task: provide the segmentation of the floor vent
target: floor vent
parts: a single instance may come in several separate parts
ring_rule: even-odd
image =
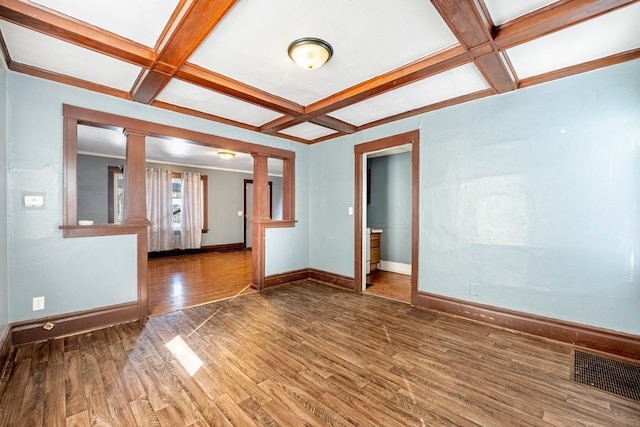
[[[574,381],[584,384],[630,399],[640,401],[640,366],[627,363],[617,360],[579,351],[575,351],[574,370]]]

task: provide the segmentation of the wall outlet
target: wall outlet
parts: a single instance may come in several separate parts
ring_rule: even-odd
[[[470,288],[469,291],[471,295],[479,296],[479,285],[477,284],[470,284]]]
[[[35,297],[33,298],[32,307],[32,311],[43,310],[45,307],[45,298],[46,297],[43,296],[39,297]]]

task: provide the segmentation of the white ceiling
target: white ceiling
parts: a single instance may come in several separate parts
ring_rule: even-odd
[[[507,50],[510,59],[516,70],[518,77],[524,78],[542,74],[566,67],[586,62],[636,48],[640,46],[640,2],[610,13],[598,19],[592,20],[545,36]]]
[[[150,47],[154,46],[159,38],[167,22],[178,4],[180,0],[92,0],[88,1],[68,0],[31,0],[31,1],[97,27],[104,29]]]
[[[143,102],[302,142],[317,142],[356,131],[371,125],[466,100],[517,89],[525,79],[538,83],[557,78],[550,73],[627,51],[627,60],[640,57],[640,1],[461,0],[404,0],[400,3],[381,0],[246,0],[192,1],[166,0],[14,0],[0,9],[0,30],[9,69]],[[319,37],[333,45],[334,55],[324,67],[312,71],[304,70],[292,63],[287,54],[288,44],[300,37]],[[507,71],[503,74],[477,60],[488,49],[497,49],[494,59]],[[519,27],[530,33],[514,42],[501,45],[501,36]],[[470,47],[468,32],[491,40]],[[148,100],[138,89],[150,85]],[[615,63],[605,60],[590,69]],[[560,76],[587,70],[577,68]],[[177,54],[170,49],[185,49]]]
[[[430,3],[424,0],[403,0],[400,8],[385,0],[324,0],[320,2],[309,0],[272,0],[268,1],[239,1],[188,61],[303,105],[312,103],[339,91],[457,43],[456,39]],[[317,37],[328,41],[334,49],[334,56],[323,68],[310,72],[294,65],[288,57],[287,48],[292,41],[306,36]]]

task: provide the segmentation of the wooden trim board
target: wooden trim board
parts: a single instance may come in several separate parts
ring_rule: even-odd
[[[11,325],[10,338],[11,345],[20,345],[49,339],[105,327],[110,325],[138,320],[138,304],[136,300],[132,302],[98,308],[96,309],[31,320],[17,323]],[[50,331],[42,328],[48,321],[55,325]]]
[[[507,309],[470,302],[419,291],[417,295],[416,306],[420,308],[434,310],[482,322],[488,324],[571,344],[582,347],[637,360],[640,360],[640,336],[594,327]]]
[[[291,282],[308,279],[310,276],[309,269],[302,269],[271,275],[265,277],[265,288]]]
[[[321,281],[332,285],[347,289],[347,290],[354,291],[354,279],[355,278],[338,274],[315,269],[309,268],[309,279]]]

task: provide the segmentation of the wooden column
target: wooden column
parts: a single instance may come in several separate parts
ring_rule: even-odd
[[[65,117],[64,122],[63,134],[64,142],[64,187],[66,194],[64,198],[64,225],[78,225],[77,222],[77,128],[78,126],[77,119]],[[64,233],[67,238],[67,229]]]
[[[146,134],[126,128],[124,132],[127,138],[126,147],[126,163],[124,177],[124,224],[129,225],[149,225],[146,213],[146,174],[145,151],[145,142]]]
[[[137,253],[138,281],[137,285],[138,299],[138,319],[148,318],[147,259],[147,227],[150,223],[146,213],[146,166],[145,151],[146,133],[129,129],[125,129],[124,133],[127,139],[126,146],[126,160],[124,178],[124,224],[140,226],[137,232]]]
[[[283,161],[283,178],[282,182],[283,188],[283,220],[291,221],[295,220],[295,164],[294,159],[286,158]]]
[[[268,176],[267,155],[256,153],[251,153],[254,159],[253,178],[253,211],[251,219],[252,235],[252,286],[259,290],[264,289],[265,263],[264,259],[265,247],[265,242],[264,223],[270,221],[270,212]]]

